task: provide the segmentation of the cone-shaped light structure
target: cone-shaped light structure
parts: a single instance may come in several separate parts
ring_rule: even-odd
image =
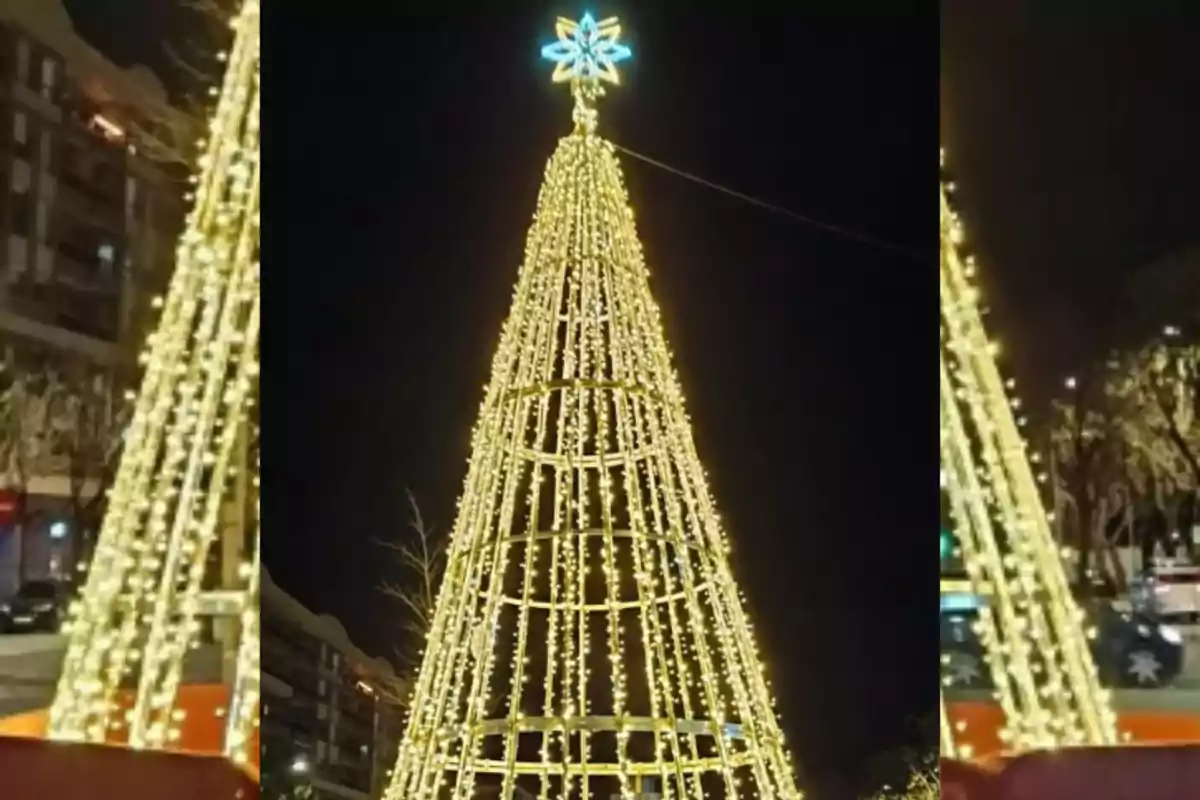
[[[640,789],[672,798],[798,798],[749,622],[728,564],[728,547],[696,451],[612,145],[594,134],[600,81],[617,82],[613,63],[629,53],[617,43],[617,22],[579,22],[559,21],[560,42],[545,49],[576,96],[575,131],[561,140],[548,165],[526,251],[480,412],[447,565],[388,800],[472,799],[483,786],[496,786],[508,798],[518,787],[539,798],[631,797]]]

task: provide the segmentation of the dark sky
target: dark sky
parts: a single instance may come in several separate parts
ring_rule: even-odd
[[[995,332],[1012,356],[1014,367],[1036,396],[1058,381],[1102,342],[1114,296],[1135,272],[1158,259],[1200,243],[1200,70],[1200,9],[1176,2],[1092,3],[1058,2],[944,2],[942,19],[948,159],[958,180],[961,212],[980,257],[981,272],[996,307]]]
[[[866,757],[909,738],[905,719],[936,707],[935,383],[938,90],[937,21],[930,12],[869,12],[847,3],[790,17],[673,2],[592,6],[598,16],[621,15],[636,53],[624,86],[602,103],[601,132],[627,148],[798,212],[878,236],[925,254],[924,259],[900,256],[831,235],[625,157],[626,179],[703,458],[734,546],[735,573],[745,588],[794,753],[811,780],[859,772]],[[278,581],[313,609],[335,614],[368,653],[391,653],[399,613],[375,588],[395,570],[372,540],[402,532],[408,520],[404,488],[413,488],[427,516],[448,527],[464,474],[470,431],[514,282],[545,161],[569,126],[570,102],[537,55],[559,12],[577,17],[583,8],[529,4],[413,16],[384,3],[358,15],[273,5],[267,11],[264,242],[264,506],[267,564]],[[153,31],[122,19],[113,30],[92,10],[80,25],[117,53],[145,55]]]

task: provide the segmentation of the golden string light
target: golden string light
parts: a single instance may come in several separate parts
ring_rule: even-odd
[[[617,82],[611,62],[629,53],[614,42],[619,25],[585,19],[560,28],[560,39],[575,39],[546,50],[572,80],[576,126],[549,159],[522,265],[480,410],[448,559],[387,800],[467,799],[494,780],[505,798],[522,788],[538,798],[633,797],[652,779],[663,798],[752,798],[793,800],[799,796],[756,645],[728,560],[729,548],[696,451],[613,146],[595,133],[598,80]]]
[[[970,752],[964,752],[964,748],[957,744],[956,732],[948,714],[944,693],[939,693],[940,726],[940,752],[943,758],[969,758]]]
[[[1084,628],[1084,617],[1071,595],[1060,549],[1054,540],[1014,410],[1019,403],[1008,395],[997,365],[995,347],[987,338],[973,281],[974,259],[962,253],[963,229],[947,199],[947,186],[941,186],[941,452],[946,488],[968,575],[974,591],[987,599],[976,623],[1007,725],[1000,734],[1012,751],[1117,743],[1116,722],[1108,692],[1101,688]],[[943,715],[943,741],[954,736]]]
[[[87,580],[64,625],[68,646],[49,720],[49,736],[59,740],[106,741],[114,731],[126,729],[131,747],[164,748],[178,740],[183,713],[174,706],[186,655],[197,641],[199,604],[208,551],[217,535],[220,511],[237,470],[237,443],[247,432],[247,415],[256,392],[259,321],[259,55],[260,1],[245,0],[233,21],[234,42],[195,178],[194,203],[177,249],[176,266],[162,307],[162,316],[142,355],[144,374]],[[243,705],[254,697],[254,681],[241,680],[233,702],[239,726],[250,724]],[[120,691],[133,686],[131,708],[121,711]],[[239,654],[239,670],[244,676],[250,654]],[[258,624],[242,620],[252,639]]]
[[[240,633],[234,681],[225,732],[224,753],[230,760],[240,764],[249,764],[253,756],[250,750],[253,740],[252,736],[259,724],[259,706],[261,683],[260,650],[261,642],[260,596],[261,564],[261,540],[257,534],[254,538],[254,553],[252,563],[245,565],[242,577],[246,585],[240,618]],[[254,524],[261,531],[259,491],[260,480],[257,460],[251,487],[254,503]]]

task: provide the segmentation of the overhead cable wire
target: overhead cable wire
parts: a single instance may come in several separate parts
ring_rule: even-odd
[[[859,231],[820,220],[746,194],[695,175],[614,143],[616,149],[639,160],[685,179],[809,226],[870,246],[921,261],[927,261],[932,257],[911,248]]]

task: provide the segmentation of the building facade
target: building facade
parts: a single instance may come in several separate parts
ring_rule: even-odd
[[[315,614],[277,586],[264,569],[261,604],[261,670],[262,674],[261,733],[263,781],[302,782],[312,788],[315,800],[364,800],[380,795],[395,759],[401,718],[393,702],[395,674],[387,660],[369,658],[350,641],[342,625],[331,616]]]
[[[184,166],[149,158],[138,151],[141,134],[176,122],[162,86],[145,68],[118,69],[76,34],[60,0],[8,0],[0,5],[0,405],[0,457],[0,598],[23,579],[68,579],[88,533],[73,529],[89,523],[79,511],[103,486],[114,436],[119,434],[122,382],[135,372],[137,353],[152,315],[151,302],[169,277],[184,212]]]

